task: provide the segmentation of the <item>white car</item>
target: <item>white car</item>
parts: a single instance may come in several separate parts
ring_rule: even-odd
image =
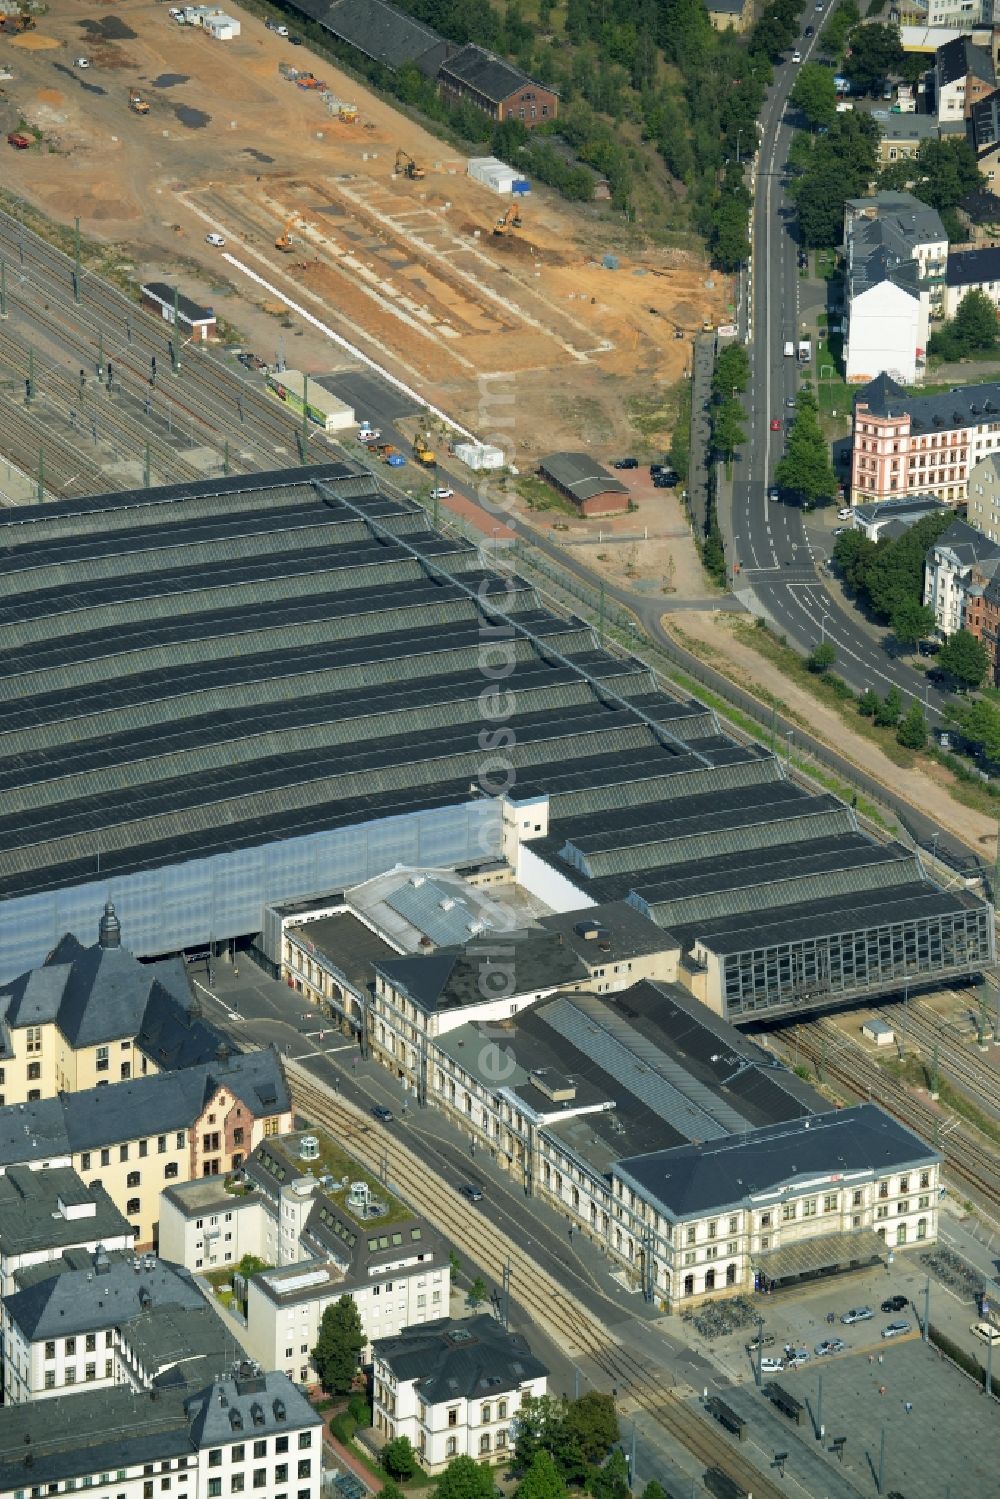
[[[74,66],[79,69],[87,69],[91,66],[89,59],[85,57],[77,57],[74,62]]]
[[[849,507],[843,507],[837,510],[837,518],[841,520],[848,520],[852,518],[853,514],[853,510]]]
[[[435,487],[431,492],[431,498],[437,500],[443,500],[453,497],[454,491],[448,487]]]
[[[783,1368],[783,1361],[779,1358],[764,1356],[760,1362],[760,1368],[761,1374],[769,1374],[782,1372]]]
[[[904,1335],[911,1330],[911,1325],[909,1321],[903,1320],[890,1322],[881,1332],[882,1339],[890,1339],[895,1337]]]
[[[801,52],[797,49],[793,52],[791,60],[793,64],[800,64],[802,59]]]
[[[809,1352],[806,1348],[790,1348],[786,1353],[785,1366],[789,1368],[796,1368],[808,1362],[811,1356]]]
[[[358,433],[358,441],[366,445],[376,442],[381,436],[381,430],[368,427],[362,427]]]
[[[224,236],[218,233],[213,232],[206,235],[206,243],[214,247],[223,248],[226,242]]]

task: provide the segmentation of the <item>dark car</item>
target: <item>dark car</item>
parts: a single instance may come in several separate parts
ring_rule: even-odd
[[[627,457],[615,461],[613,465],[615,469],[621,470],[638,468],[638,460],[634,457]]]
[[[378,1121],[386,1124],[392,1122],[394,1117],[392,1110],[384,1106],[377,1105],[372,1108],[372,1115]]]
[[[773,1334],[765,1333],[762,1337],[759,1335],[751,1339],[746,1345],[746,1352],[751,1353],[758,1351],[761,1347],[765,1348],[772,1347],[775,1342],[775,1338]]]
[[[672,489],[676,487],[679,481],[678,476],[674,473],[664,470],[653,476],[652,483],[655,488],[665,488]]]
[[[296,35],[290,35],[288,39],[291,45],[299,46],[303,44],[303,37]]]
[[[481,1187],[472,1183],[467,1183],[459,1187],[460,1193],[467,1198],[470,1202],[477,1203],[483,1200],[484,1193]]]
[[[806,26],[804,33],[805,37],[809,37],[813,36],[814,32],[814,28],[811,26]]]
[[[881,1311],[884,1313],[893,1313],[903,1311],[907,1306],[909,1300],[907,1296],[901,1294],[897,1294],[888,1298],[881,1303]]]

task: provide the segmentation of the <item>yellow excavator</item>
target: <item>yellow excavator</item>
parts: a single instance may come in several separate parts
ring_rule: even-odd
[[[523,221],[516,203],[512,203],[501,218],[496,221],[493,230],[494,236],[506,236],[512,234],[514,230],[522,227]]]
[[[297,221],[297,215],[292,215],[286,221],[279,236],[274,240],[275,248],[284,253],[292,253],[295,243],[289,232]]]
[[[422,180],[426,174],[424,168],[417,163],[414,158],[400,148],[397,150],[394,171],[395,175],[404,175],[411,180]]]
[[[430,432],[425,432],[416,434],[413,444],[413,454],[417,462],[425,468],[435,468],[437,464],[436,456],[430,445]]]

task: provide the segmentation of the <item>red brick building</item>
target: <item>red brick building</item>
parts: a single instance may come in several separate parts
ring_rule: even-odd
[[[626,485],[614,477],[590,456],[582,453],[561,452],[549,456],[540,462],[539,475],[574,503],[580,514],[586,516],[601,516],[626,511],[630,502],[630,491]]]
[[[442,94],[454,102],[467,101],[498,122],[518,118],[528,129],[557,117],[558,96],[507,62],[471,43],[442,63],[437,76]]]

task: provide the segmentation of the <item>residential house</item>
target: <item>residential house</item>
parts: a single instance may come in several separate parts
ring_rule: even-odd
[[[134,1388],[83,1389],[59,1398],[0,1408],[0,1499],[37,1499],[41,1495],[87,1490],[116,1499],[151,1499],[152,1494],[170,1494],[185,1499],[216,1499],[236,1493],[263,1494],[269,1499],[320,1499],[322,1474],[322,1419],[288,1377],[229,1359],[231,1373],[207,1372],[200,1390],[167,1373],[146,1399],[137,1399]]]
[[[974,43],[969,35],[963,35],[950,40],[937,49],[935,61],[937,116],[939,122],[970,119],[973,106],[997,88],[994,64],[989,50]]]
[[[889,165],[897,161],[915,158],[920,147],[925,140],[937,140],[950,133],[961,134],[964,128],[960,121],[949,126],[941,127],[933,115],[913,113],[890,113],[888,118],[880,121],[881,129],[878,149],[881,166]]]
[[[801,1278],[870,1265],[905,1247],[932,1244],[937,1237],[940,1154],[875,1104],[865,1104],[718,1140],[693,1143],[619,1162],[611,1170],[616,1212],[628,1229],[628,1257],[647,1262],[655,1297],[669,1310],[719,1294],[746,1294],[760,1288],[800,1283]]]
[[[983,589],[1000,563],[1000,545],[962,520],[956,519],[949,528],[938,537],[928,550],[924,572],[924,604],[933,609],[937,634],[945,637],[966,627],[966,607],[970,588]]]
[[[73,1169],[61,1166],[37,1171],[27,1166],[11,1166],[0,1177],[0,1298],[11,1293],[18,1272],[60,1259],[67,1251],[74,1250],[92,1254],[100,1247],[109,1252],[134,1248],[134,1230],[98,1180],[87,1186]]]
[[[887,372],[903,383],[912,384],[923,378],[930,321],[940,311],[948,241],[939,215],[908,193],[884,192],[869,198],[848,200],[845,206],[844,254],[846,265],[846,329],[844,345],[845,368],[848,381],[865,381]]]
[[[451,102],[469,102],[498,123],[511,119],[517,120],[529,129],[556,118],[558,111],[558,95],[504,60],[476,45],[469,44],[441,63],[437,76],[442,95]]]
[[[407,1436],[425,1473],[438,1474],[457,1456],[468,1456],[479,1462],[501,1462],[509,1459],[515,1439],[512,1427],[526,1397],[537,1399],[546,1393],[548,1370],[531,1352],[523,1336],[506,1331],[497,1320],[486,1314],[467,1320],[440,1319],[421,1328],[408,1328],[394,1336],[376,1340],[373,1351],[373,1421],[376,1432],[387,1441]]]
[[[752,22],[754,14],[753,0],[708,0],[708,13],[711,24],[718,31],[732,30],[741,33],[748,29]]]
[[[851,488],[854,504],[915,494],[928,494],[956,506],[967,501],[969,472],[984,456],[1000,448],[1000,383],[956,388],[938,395],[912,396],[887,375],[881,375],[857,393],[854,407],[851,464]]]
[[[978,291],[988,297],[996,310],[1000,311],[1000,246],[949,253],[947,264],[943,313],[946,318],[953,318],[966,295],[971,291]]]
[[[224,1175],[238,1167],[265,1136],[290,1129],[291,1101],[280,1063],[273,1051],[221,1057],[214,1063],[0,1109],[0,1173],[19,1164],[36,1169],[70,1166],[89,1184],[100,1183],[113,1203],[127,1218],[139,1246],[151,1246],[156,1240],[161,1191],[167,1185],[205,1176]]]
[[[862,532],[869,540],[878,541],[889,534],[894,538],[931,514],[948,512],[950,507],[931,496],[913,496],[888,501],[856,505],[853,510],[852,521],[853,528]]]
[[[980,532],[991,541],[1000,544],[1000,464],[995,453],[990,453],[972,468],[969,476],[966,520],[969,526]]]
[[[976,247],[993,246],[1000,238],[1000,197],[992,190],[966,194],[959,202],[957,209],[958,216],[966,232],[966,238]]]
[[[266,1140],[247,1161],[236,1191],[226,1189],[220,1179],[193,1181],[164,1193],[161,1209],[161,1243],[166,1253],[196,1272],[253,1255],[272,1267],[255,1274],[248,1283],[245,1346],[265,1367],[279,1368],[303,1384],[317,1378],[311,1355],[325,1308],[345,1294],[356,1302],[368,1340],[438,1317],[449,1307],[450,1265],[446,1243],[425,1218],[413,1212],[359,1167],[351,1167],[346,1178],[332,1176],[323,1161],[329,1158],[328,1142],[322,1134],[307,1133]]]
[[[52,1097],[207,1062],[215,1057],[225,1036],[203,1020],[180,958],[141,964],[121,943],[121,929],[112,903],[108,902],[100,920],[97,944],[86,949],[72,934],[63,936],[41,966],[0,987],[0,1107]]]

